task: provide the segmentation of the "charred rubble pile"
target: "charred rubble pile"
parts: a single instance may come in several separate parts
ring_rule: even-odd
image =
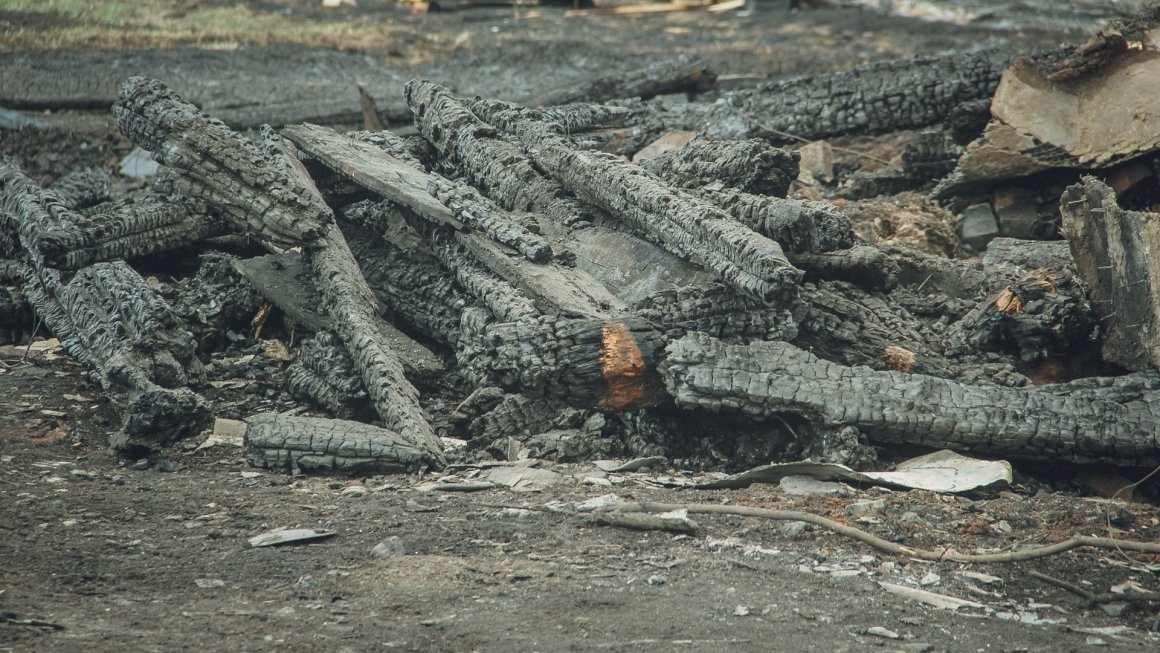
[[[108,177],[84,171],[42,188],[9,159],[0,163],[1,326],[9,340],[26,336],[30,321],[42,322],[105,389],[123,417],[110,445],[133,456],[203,431],[215,416],[204,367],[257,314],[278,313],[293,362],[276,370],[276,384],[311,408],[245,415],[248,455],[257,465],[304,470],[398,470],[446,466],[445,436],[468,439],[467,455],[558,459],[661,454],[686,465],[729,467],[807,457],[873,467],[876,448],[895,445],[944,448],[1019,459],[1143,466],[1160,464],[1159,268],[1150,258],[1160,236],[1146,200],[1155,184],[1160,127],[1133,102],[1154,102],[1158,94],[1109,100],[1121,78],[1157,66],[1143,18],[1107,28],[1085,45],[1023,58],[996,51],[869,65],[844,73],[773,83],[681,105],[659,99],[540,107],[456,95],[436,83],[413,79],[404,90],[419,135],[402,137],[388,131],[342,133],[307,123],[245,136],[181,99],[160,81],[137,77],[126,81],[112,112],[121,131],[162,165],[150,188],[110,201]],[[903,192],[933,193],[966,231],[969,211],[983,208],[996,226],[981,258],[950,258],[878,241],[855,229],[856,198]],[[803,200],[799,153],[779,147],[789,135],[815,139],[915,130],[896,164],[871,172],[841,171]],[[163,294],[129,263],[201,251],[201,268]],[[675,128],[701,134],[680,147],[631,163],[626,156]],[[1111,144],[1104,125],[1077,125],[1076,117],[1098,121],[1100,108],[1129,120]],[[1037,198],[1009,221],[998,208],[1015,189]],[[1029,116],[1054,101],[1077,115]]]

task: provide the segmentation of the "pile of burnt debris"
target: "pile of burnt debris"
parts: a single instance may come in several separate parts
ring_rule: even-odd
[[[712,73],[687,60],[520,104],[457,96],[432,81],[412,80],[404,91],[417,133],[337,131],[305,123],[245,136],[181,99],[159,81],[138,77],[126,81],[112,112],[121,131],[162,164],[150,187],[112,200],[104,173],[72,173],[44,189],[10,160],[0,163],[0,274],[5,285],[0,320],[11,341],[41,321],[102,385],[123,416],[111,446],[134,456],[203,431],[215,415],[204,381],[215,351],[253,340],[253,316],[290,346],[276,383],[326,418],[303,416],[304,407],[245,416],[248,453],[256,464],[293,469],[401,470],[447,465],[446,436],[466,439],[473,455],[558,459],[661,455],[690,464],[730,467],[809,457],[864,467],[875,464],[875,447],[909,445],[1023,459],[1152,466],[1160,463],[1160,264],[1160,217],[1146,212],[1159,197],[1160,65],[1149,14],[1106,27],[1084,45],[1031,54],[998,51],[891,62],[731,91],[714,90]],[[821,139],[889,133],[902,148],[896,160],[876,168]],[[139,269],[200,253],[197,273],[162,284],[146,282]],[[693,100],[674,100],[673,91],[697,91]],[[779,146],[811,140],[800,152]]]

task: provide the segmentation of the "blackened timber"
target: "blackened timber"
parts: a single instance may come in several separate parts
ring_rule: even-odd
[[[733,346],[701,334],[693,334],[670,344],[659,370],[677,405],[766,417],[782,413],[795,413],[826,426],[855,426],[873,442],[904,444],[1038,460],[1107,463],[1150,468],[1160,462],[1160,374],[1149,372],[1111,378],[1089,378],[1069,383],[1023,388],[969,385],[925,375],[872,370],[824,361],[787,343],[773,341]]]
[[[432,226],[412,225],[429,237],[433,237],[432,227],[450,230],[449,238],[486,268],[534,300],[540,310],[582,316],[603,316],[623,305],[602,286],[581,271],[546,261],[544,265],[531,264],[512,256],[489,238],[470,231],[460,217],[474,221],[481,230],[521,247],[530,260],[543,259],[548,243],[525,228],[516,229],[517,219],[465,187],[459,190],[434,182],[448,200],[448,206],[428,193],[430,176],[369,145],[353,143],[329,129],[303,125],[286,129],[287,136],[332,168],[373,190]],[[362,224],[380,233],[386,230],[387,224],[372,224],[376,219],[368,214],[361,218]],[[480,201],[468,202],[478,196]]]
[[[327,331],[319,331],[312,337],[304,339],[299,350],[299,361],[287,368],[287,389],[294,396],[311,400],[327,408],[333,414],[342,419],[368,418],[374,411],[367,393],[354,366],[354,362],[338,337]]]
[[[596,407],[613,412],[643,408],[663,401],[665,394],[656,373],[656,364],[665,342],[664,334],[649,322],[637,319],[613,322],[604,320],[547,316],[535,321],[497,323],[479,309],[468,309],[464,314],[457,354],[462,370],[478,383],[518,389],[526,393],[544,395],[578,407]]]
[[[72,210],[80,210],[93,206],[110,199],[112,180],[108,173],[95,168],[86,168],[68,174],[55,181],[50,188],[61,200],[66,207]]]
[[[407,472],[421,468],[428,460],[428,452],[396,432],[359,422],[273,414],[258,414],[246,419],[245,443],[248,460],[256,466],[292,473],[302,472],[366,474]]]
[[[470,182],[490,198],[508,210],[534,212],[557,224],[568,226],[592,221],[590,211],[581,203],[569,195],[557,181],[547,178],[518,146],[499,138],[495,128],[481,120],[466,107],[464,103],[439,86],[416,80],[405,87],[406,99],[415,117],[415,123],[421,133],[441,155],[454,161]]]
[[[552,257],[551,245],[541,236],[531,232],[523,225],[512,219],[501,209],[468,185],[432,174],[428,181],[428,192],[453,211],[458,218],[465,224],[482,230],[495,241],[517,250],[534,263],[547,263]]]
[[[688,129],[719,138],[762,138],[771,142],[790,142],[800,139],[822,139],[847,134],[873,134],[926,127],[942,122],[961,104],[992,97],[1002,74],[1014,57],[1002,49],[988,49],[865,64],[846,71],[771,82],[724,95],[720,103],[692,103],[670,111],[650,102],[636,106],[628,124],[654,130]],[[654,113],[663,113],[663,126],[655,125]]]
[[[578,197],[599,207],[622,220],[634,230],[664,247],[713,272],[723,281],[741,292],[767,302],[774,302],[793,294],[802,273],[788,262],[779,244],[740,224],[714,205],[698,197],[672,188],[651,174],[610,155],[577,149],[560,135],[558,126],[521,107],[496,101],[476,99],[467,104],[490,123],[516,136],[537,165],[563,184]],[[449,102],[446,90],[428,82],[413,80],[407,84],[408,98],[413,107],[438,101],[444,106]]]
[[[577,102],[594,102],[633,97],[649,98],[664,93],[705,91],[715,86],[717,75],[697,58],[684,56],[668,61],[663,61],[634,70],[618,71],[614,74],[559,88],[527,100],[523,103],[530,107],[546,107]]]
[[[1060,200],[1063,225],[1079,273],[1090,289],[1090,299],[1106,332],[1102,344],[1102,358],[1133,370],[1155,369],[1160,361],[1160,278],[1154,258],[1160,250],[1160,216],[1121,209],[1117,203],[1115,193],[1110,187],[1091,177],[1085,177],[1081,182],[1066,189]]]
[[[334,216],[313,187],[308,187],[280,152],[274,136],[269,130],[264,131],[262,144],[257,144],[232,130],[220,121],[202,113],[158,81],[134,76],[123,85],[113,113],[122,132],[140,146],[152,152],[159,162],[182,173],[174,186],[185,197],[203,200],[240,228],[281,244],[296,245],[313,242],[323,235]]]
[[[229,225],[217,215],[207,211],[200,202],[176,201],[153,195],[138,198],[128,198],[104,204],[82,214],[73,214],[57,228],[43,232],[35,241],[36,252],[49,266],[61,269],[74,270],[98,261],[133,258],[169,251],[229,232]]]
[[[137,453],[198,432],[211,417],[207,402],[186,386],[204,381],[204,374],[196,355],[196,343],[173,310],[144,279],[122,261],[91,265],[70,276],[48,266],[33,254],[42,231],[56,228],[70,214],[62,199],[34,184],[9,160],[0,162],[0,186],[3,212],[14,222],[26,255],[23,293],[34,310],[72,356],[92,369],[94,376],[122,411],[122,429],[109,438],[114,448]]]
[[[677,186],[694,189],[705,188],[731,188],[744,193],[785,197],[791,183],[798,177],[800,156],[797,152],[774,147],[765,141],[757,139],[727,140],[696,138],[683,146],[641,162],[643,168]]]

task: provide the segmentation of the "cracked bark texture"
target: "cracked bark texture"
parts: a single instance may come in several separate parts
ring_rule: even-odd
[[[654,176],[611,155],[579,150],[560,135],[558,128],[523,107],[491,100],[477,99],[468,103],[483,119],[516,137],[538,166],[581,199],[607,211],[644,237],[714,273],[724,282],[748,295],[771,303],[793,294],[802,273],[790,264],[777,243],[738,223],[720,209],[701,198],[672,188]],[[407,87],[412,103],[428,104],[428,98],[446,97],[446,90],[432,83],[413,80]]]
[[[838,249],[845,249],[853,245],[855,237],[849,217],[834,205],[823,201],[788,199],[740,192],[730,188],[715,189],[699,189],[698,194],[727,212],[745,226],[779,243],[787,253],[811,252],[823,252]]]
[[[665,329],[667,339],[679,338],[690,332],[703,332],[721,338],[751,338],[775,340],[791,340],[798,336],[797,323],[789,309],[767,307],[718,283],[704,286],[688,286],[658,291],[636,302],[633,307],[635,315]]]
[[[495,129],[481,120],[461,101],[439,86],[414,80],[405,87],[406,99],[414,114],[416,127],[441,155],[454,161],[471,183],[505,209],[539,214],[558,224],[569,226],[579,223],[590,223],[592,219],[587,208],[568,194],[560,184],[545,177],[517,146],[499,138]]]
[[[117,449],[137,453],[198,432],[211,418],[207,402],[186,386],[204,382],[204,374],[195,353],[197,345],[174,311],[143,278],[122,261],[97,263],[70,275],[47,266],[33,254],[40,229],[60,224],[62,215],[69,213],[60,199],[31,181],[9,160],[0,161],[0,208],[14,224],[26,254],[23,295],[70,355],[89,368],[122,412],[121,430],[110,436],[110,444]]]
[[[670,60],[663,60],[635,70],[622,70],[610,75],[549,91],[523,102],[530,107],[547,107],[578,102],[597,102],[614,99],[637,97],[647,98],[666,93],[703,91],[713,87],[718,76],[696,57],[682,56]]]
[[[469,309],[464,312],[457,356],[461,369],[469,379],[479,385],[493,385],[558,399],[577,407],[596,407],[611,411],[623,411],[654,404],[664,396],[654,370],[664,343],[664,335],[652,325],[641,320],[620,322],[547,316],[535,321],[499,323],[481,309]]]
[[[1117,204],[1114,190],[1092,177],[1085,177],[1081,182],[1066,189],[1060,201],[1064,232],[1068,239],[1077,269],[1089,288],[1090,300],[1105,331],[1102,346],[1103,359],[1133,370],[1155,369],[1160,362],[1160,275],[1155,260],[1160,247],[1160,215],[1123,210]]]
[[[93,206],[110,199],[112,180],[108,173],[102,170],[94,168],[87,168],[67,174],[51,184],[49,188],[61,201],[64,206],[71,210],[78,211]]]
[[[580,132],[586,132],[612,128],[622,126],[629,114],[629,110],[625,107],[585,103],[573,103],[571,104],[546,107],[541,110],[545,118],[561,125],[567,134],[574,135]]]
[[[245,443],[248,459],[254,466],[289,472],[363,474],[367,475],[408,472],[421,468],[428,460],[428,452],[393,431],[354,421],[259,413],[246,419]]]
[[[641,167],[653,174],[675,185],[690,189],[711,188],[715,189],[728,188],[744,193],[785,198],[791,183],[798,177],[800,156],[797,152],[774,147],[762,140],[750,139],[737,141],[697,138],[684,145],[641,162]]]
[[[450,180],[434,174],[429,177],[428,192],[450,209],[465,225],[481,230],[497,242],[517,250],[534,263],[545,263],[552,258],[552,246],[541,236],[531,231],[473,188],[464,183]]]
[[[983,455],[1081,463],[1094,462],[1150,467],[1160,461],[1160,377],[1154,372],[1111,378],[1091,378],[1064,384],[1024,388],[967,385],[931,376],[872,370],[824,361],[787,343],[769,342],[730,346],[703,334],[693,334],[670,344],[659,372],[678,406],[703,408],[715,412],[738,412],[761,418],[791,412],[828,426],[855,426],[872,441],[971,451]]]
[[[181,173],[174,186],[183,196],[204,201],[241,229],[278,243],[291,246],[313,242],[321,237],[333,220],[330,210],[311,184],[307,184],[281,153],[277,136],[269,129],[262,130],[262,144],[257,144],[235,132],[220,121],[203,113],[158,81],[134,76],[126,81],[112,110],[121,131],[140,146],[152,152],[158,161]]]
[[[299,361],[287,368],[287,390],[294,396],[312,401],[324,407],[339,418],[348,419],[367,419],[373,412],[369,397],[360,379],[352,359],[337,336],[327,331],[319,331],[312,337],[303,340],[299,350]]]
[[[992,97],[1001,75],[1013,58],[1012,54],[993,48],[967,53],[961,52],[902,60],[864,64],[842,72],[794,78],[762,84],[754,88],[725,93],[713,104],[699,103],[676,107],[663,107],[654,102],[637,104],[627,123],[651,134],[680,129],[695,131],[714,138],[760,138],[772,142],[788,142],[798,139],[822,139],[847,134],[872,134],[924,127],[940,123],[963,103]]]

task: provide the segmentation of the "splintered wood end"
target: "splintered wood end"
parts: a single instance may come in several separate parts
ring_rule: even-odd
[[[650,363],[645,360],[641,349],[628,326],[622,323],[607,323],[602,326],[602,339],[601,360],[602,374],[608,390],[598,403],[601,409],[614,412],[654,405],[662,395],[663,390],[659,376]]]

